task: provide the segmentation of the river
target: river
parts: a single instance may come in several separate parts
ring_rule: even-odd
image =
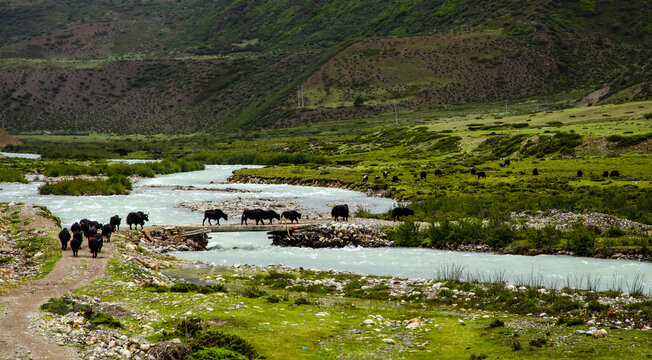
[[[621,288],[625,290],[635,283],[643,284],[645,294],[652,294],[652,264],[643,262],[560,256],[544,256],[536,257],[457,252],[409,248],[355,248],[331,249],[286,248],[273,246],[264,232],[250,233],[212,233],[209,246],[217,247],[211,251],[174,253],[181,258],[223,264],[237,263],[259,265],[279,264],[324,270],[330,269],[385,276],[435,278],[442,267],[455,265],[463,268],[467,278],[489,280],[497,278],[524,283],[538,283],[552,287],[562,287],[568,283],[577,287],[586,287],[587,278],[599,282],[599,289]],[[26,184],[0,184],[0,202],[21,202],[45,205],[67,225],[84,217],[106,222],[110,216],[118,214],[125,219],[127,212],[141,210],[149,213],[150,224],[199,224],[204,215],[173,206],[181,202],[238,199],[289,199],[307,209],[326,212],[332,203],[361,203],[372,212],[384,212],[394,204],[394,200],[368,197],[363,193],[340,189],[287,185],[225,184],[226,179],[235,170],[246,166],[222,166],[212,165],[201,171],[172,174],[139,181],[130,195],[116,196],[42,196],[38,194],[39,181]],[[201,190],[174,190],[175,185],[217,189],[227,188],[251,192],[220,192]]]

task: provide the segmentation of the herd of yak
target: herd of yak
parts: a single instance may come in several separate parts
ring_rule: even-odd
[[[108,223],[104,224],[86,219],[73,223],[69,228],[63,228],[58,235],[62,246],[62,250],[67,250],[69,242],[74,256],[78,256],[78,252],[82,245],[84,237],[88,242],[88,247],[94,259],[103,247],[105,237],[107,242],[110,242],[111,234],[118,230],[122,219],[117,215],[110,218]],[[249,209],[243,211],[241,218],[241,224],[247,224],[247,220],[255,220],[256,224],[265,224],[266,219],[270,225],[274,219],[281,221],[281,218],[290,220],[290,223],[298,223],[301,218],[301,214],[294,210],[285,211],[280,215],[273,210]],[[145,221],[149,221],[148,214],[139,211],[128,213],[126,221],[130,229],[139,225],[143,228]],[[218,225],[220,219],[228,220],[228,216],[221,209],[205,210],[202,226],[207,219],[210,226],[212,220],[216,220]],[[348,221],[350,214],[348,204],[334,206],[330,213],[336,221],[340,219]],[[403,207],[398,207],[392,210],[392,219],[397,220],[404,216],[414,215],[413,210]]]
[[[67,250],[69,241],[73,256],[78,256],[78,252],[82,245],[84,237],[88,242],[88,246],[93,258],[96,258],[98,253],[102,249],[104,242],[104,237],[108,243],[112,233],[118,230],[122,219],[117,215],[110,217],[109,223],[104,224],[86,219],[81,220],[72,224],[69,229],[63,228],[58,235],[62,246],[62,250]],[[149,221],[148,214],[139,211],[129,213],[126,220],[131,230],[133,224],[137,227],[139,224],[143,228],[145,221]]]

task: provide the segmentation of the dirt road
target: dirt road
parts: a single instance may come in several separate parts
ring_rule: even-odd
[[[79,257],[73,257],[70,250],[66,251],[62,259],[58,262],[53,270],[43,279],[32,281],[0,297],[0,359],[59,359],[64,360],[77,359],[78,355],[74,348],[61,346],[29,329],[30,323],[39,316],[39,306],[52,297],[59,297],[70,293],[75,289],[88,284],[102,276],[113,249],[111,244],[105,244],[101,254],[96,259],[92,258],[86,247],[80,249]]]

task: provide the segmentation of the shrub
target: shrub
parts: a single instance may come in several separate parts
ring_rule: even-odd
[[[415,247],[421,245],[420,234],[419,229],[419,225],[413,221],[404,221],[404,222],[387,232],[388,239],[392,241],[399,246],[411,247]]]
[[[563,316],[562,316],[557,320],[557,325],[565,325],[570,327],[571,326],[584,325],[585,323],[586,322],[582,319],[578,318],[567,318]]]
[[[63,297],[65,298],[51,298],[45,303],[40,306],[41,310],[49,312],[55,314],[59,315],[63,315],[67,314],[71,312],[80,312],[84,313],[90,311],[90,306],[77,303],[71,299]]]
[[[183,282],[179,282],[170,287],[170,291],[173,292],[185,293],[190,292],[196,292],[200,289],[199,285],[193,283]]]
[[[197,351],[203,348],[208,348],[217,347],[229,350],[243,355],[248,359],[257,359],[259,356],[253,346],[244,339],[236,335],[227,334],[215,329],[200,330],[196,335],[192,346],[193,350]]]
[[[203,326],[201,323],[201,319],[197,318],[191,318],[189,319],[184,319],[177,325],[176,329],[178,333],[185,337],[192,337],[200,331],[203,330]]]
[[[259,298],[267,295],[267,293],[256,286],[247,286],[242,292],[242,295],[249,298]]]
[[[121,175],[119,176],[113,176],[106,180],[98,180],[76,179],[62,181],[55,183],[46,183],[39,188],[40,195],[68,195],[73,196],[96,195],[128,195],[132,188],[131,181],[126,177]]]
[[[573,252],[577,255],[582,256],[591,256],[595,251],[595,236],[587,227],[582,225],[577,225],[570,234],[567,244],[567,249]]]
[[[489,328],[490,328],[504,327],[504,322],[498,319],[496,319],[489,324]]]
[[[91,316],[89,320],[92,325],[102,325],[107,326],[113,328],[122,328],[122,324],[111,315],[106,313],[98,312]]]
[[[282,300],[281,297],[280,297],[276,295],[271,295],[267,297],[266,296],[266,301],[270,303],[277,303],[281,301]]]
[[[529,345],[540,348],[546,344],[547,342],[548,341],[544,338],[538,338],[529,341]]]
[[[310,305],[310,302],[304,297],[298,297],[294,302],[295,305]]]
[[[229,350],[222,348],[217,348],[213,347],[211,348],[203,349],[195,352],[191,354],[184,359],[188,360],[247,360],[247,357],[239,353]]]
[[[169,291],[170,289],[166,286],[153,283],[146,283],[142,285],[143,288],[149,291],[160,293]]]
[[[0,168],[0,182],[5,183],[3,182],[12,183],[27,183],[27,181],[23,174],[18,170],[17,169],[9,168]]]

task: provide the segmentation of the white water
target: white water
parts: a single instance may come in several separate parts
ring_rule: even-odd
[[[518,281],[532,277],[540,278],[545,285],[564,286],[568,277],[579,287],[577,279],[586,279],[589,273],[593,280],[601,278],[601,289],[613,288],[615,278],[623,283],[623,289],[639,274],[643,279],[646,293],[652,293],[652,264],[630,261],[557,256],[537,257],[468,253],[409,248],[391,248],[369,249],[360,248],[328,249],[286,248],[271,246],[265,233],[227,233],[214,234],[210,245],[220,245],[221,249],[204,252],[176,253],[180,258],[201,260],[221,264],[241,263],[263,265],[283,263],[288,266],[358,272],[365,274],[407,277],[434,278],[441,264],[459,264],[471,275],[488,281],[493,274],[504,272],[505,280]],[[144,180],[135,185],[131,194],[122,196],[40,196],[37,188],[43,183],[15,184],[0,184],[0,202],[21,202],[45,205],[66,224],[85,218],[106,222],[110,216],[117,214],[124,218],[128,212],[141,210],[149,213],[150,224],[199,224],[204,216],[186,209],[174,208],[175,204],[187,201],[225,200],[239,198],[289,199],[306,208],[318,211],[328,211],[329,203],[364,202],[373,212],[384,212],[394,204],[394,200],[368,197],[362,193],[339,189],[285,185],[222,184],[233,171],[245,166],[207,166],[206,170],[168,175]],[[150,185],[160,186],[189,185],[202,188],[230,188],[259,191],[261,193],[242,193],[176,190],[170,187],[146,187]]]
[[[189,260],[198,260],[221,265],[230,265],[234,263],[258,265],[284,264],[289,267],[325,270],[351,271],[357,273],[404,278],[437,278],[438,269],[453,264],[464,268],[464,278],[471,280],[492,281],[502,272],[503,280],[513,281],[518,284],[533,284],[537,282],[542,286],[562,288],[567,285],[567,280],[573,287],[584,288],[588,279],[594,281],[599,280],[599,290],[619,289],[627,290],[638,276],[644,283],[644,293],[652,294],[652,264],[642,262],[560,256],[537,256],[503,255],[480,253],[456,252],[415,248],[354,248],[316,249],[272,246],[265,233],[259,232],[243,232],[241,233],[213,233],[208,245],[212,250],[201,252],[176,252],[175,256]]]
[[[20,153],[0,152],[0,154],[1,154],[9,158],[15,158],[34,159],[38,159],[42,156],[40,154],[22,153],[21,153]]]

